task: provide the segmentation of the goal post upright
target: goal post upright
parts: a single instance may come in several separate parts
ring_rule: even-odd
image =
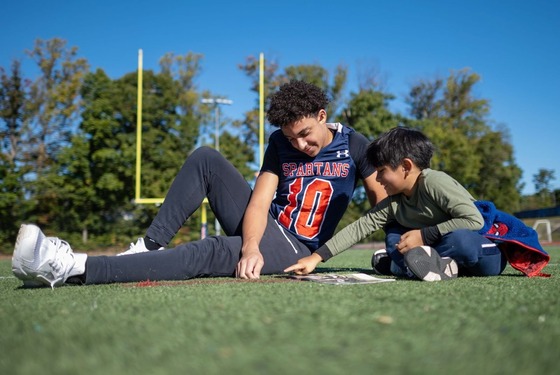
[[[134,202],[137,204],[161,204],[165,198],[141,198],[141,168],[142,146],[142,109],[143,77],[143,50],[139,48],[138,53],[137,91],[137,115],[136,150],[135,197]],[[264,157],[264,53],[260,53],[259,58],[259,160],[261,167]],[[205,237],[207,233],[207,213],[206,211],[208,202],[206,198],[202,203],[201,208],[201,238]]]
[[[136,166],[135,197],[134,202],[137,204],[159,204],[163,202],[165,198],[141,198],[141,169],[142,147],[142,102],[143,80],[143,53],[142,49],[138,49],[138,61],[137,84],[137,117],[136,148]]]
[[[260,166],[262,166],[264,155],[264,54],[260,52],[259,61],[259,158]]]
[[[142,128],[142,102],[143,80],[143,53],[142,49],[138,49],[138,59],[137,82],[137,118],[136,145],[136,170],[135,193],[135,201],[137,204],[140,198],[141,170],[141,156]]]

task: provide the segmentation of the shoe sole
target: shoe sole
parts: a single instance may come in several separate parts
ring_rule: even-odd
[[[450,258],[441,258],[435,250],[427,246],[421,246],[410,250],[404,254],[405,263],[413,274],[421,280],[430,282],[437,281],[450,280],[456,278],[458,273],[458,268],[456,262]]]
[[[22,224],[18,233],[12,259],[12,271],[16,277],[23,281],[23,284],[27,287],[35,287],[44,286],[44,283],[36,280],[32,274],[34,264],[37,258],[39,250],[36,245],[40,242],[39,239],[44,236],[41,231],[37,226],[28,224]]]
[[[386,250],[382,249],[381,250],[377,250],[374,254],[372,258],[372,266],[374,273],[379,275],[392,276],[391,270],[391,259],[387,254]]]

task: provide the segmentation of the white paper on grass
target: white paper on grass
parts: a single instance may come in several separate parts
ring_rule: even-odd
[[[340,285],[363,284],[370,284],[375,283],[390,282],[396,280],[391,278],[380,278],[370,275],[362,273],[355,273],[351,274],[312,274],[300,276],[301,275],[291,275],[287,277],[304,281],[311,281],[326,284]]]

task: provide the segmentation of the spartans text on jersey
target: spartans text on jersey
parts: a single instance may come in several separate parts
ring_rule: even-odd
[[[345,177],[348,175],[348,171],[350,167],[349,163],[345,162],[307,162],[305,163],[283,163],[282,166],[283,175],[287,177],[291,177],[322,176],[326,177],[328,176]]]

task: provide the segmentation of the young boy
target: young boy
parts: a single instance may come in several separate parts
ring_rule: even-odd
[[[311,255],[301,259],[294,265],[287,268],[286,272],[294,271],[298,274],[306,274],[314,270],[318,263],[340,253],[379,229],[386,229],[386,251],[391,260],[391,273],[397,276],[414,277],[427,281],[446,280],[457,277],[458,271],[463,275],[482,276],[500,275],[506,265],[506,259],[494,243],[477,233],[483,226],[484,222],[471,194],[450,176],[442,172],[429,169],[434,147],[427,137],[421,132],[403,127],[396,127],[384,134],[370,144],[367,153],[368,160],[377,170],[377,179],[386,190],[388,197],[378,204],[364,216],[342,230]]]
[[[301,258],[310,254],[331,237],[350,201],[357,182],[360,178],[373,205],[387,195],[376,181],[374,168],[366,160],[367,139],[352,129],[337,123],[327,123],[327,97],[318,87],[301,81],[294,81],[284,85],[271,97],[267,117],[270,123],[281,128],[271,134],[262,167],[253,191],[238,171],[217,151],[204,147],[195,151],[189,156],[173,182],[161,208],[145,234],[124,256],[88,256],[84,254],[74,254],[68,243],[57,238],[47,237],[35,225],[21,225],[12,260],[12,272],[27,285],[49,285],[53,287],[67,283],[96,284],[150,280],[178,280],[207,276],[234,276],[249,279],[259,278],[261,274],[278,273]],[[188,217],[198,208],[206,196],[222,227],[226,236],[211,236],[199,241],[182,244],[173,249],[154,251],[167,246]]]

